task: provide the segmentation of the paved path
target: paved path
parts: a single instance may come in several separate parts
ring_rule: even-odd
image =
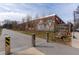
[[[79,32],[74,32],[73,34],[74,38],[72,40],[72,46],[76,48],[79,48]]]
[[[31,42],[32,41],[31,36],[20,33],[15,31],[3,29],[2,34],[0,40],[0,46],[1,44],[0,49],[0,50],[2,54],[4,50],[4,38],[6,35],[7,33],[11,38],[11,42],[12,54],[16,55],[17,54],[24,54],[29,55],[27,54],[33,55],[37,55],[35,54],[41,55],[45,54],[46,55],[75,55],[73,54],[78,55],[79,55],[79,49],[77,48],[70,47],[62,44],[54,43],[47,43],[45,39],[36,38],[36,47],[34,47],[36,48],[32,47]]]
[[[17,50],[21,50],[21,47],[23,49],[24,48],[28,48],[32,47],[31,42],[31,36],[26,35],[19,33],[18,32],[9,30],[3,29],[2,34],[0,38],[0,51],[4,51],[4,48],[5,36],[7,36],[7,35],[11,37],[11,48],[15,50],[16,49]]]

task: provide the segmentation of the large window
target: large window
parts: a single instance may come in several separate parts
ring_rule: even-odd
[[[53,25],[52,24],[52,20],[50,18],[48,21],[49,26]]]

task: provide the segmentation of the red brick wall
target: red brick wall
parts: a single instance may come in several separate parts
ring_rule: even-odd
[[[39,24],[40,20],[44,23],[42,24],[47,24],[47,21],[51,19],[53,21],[51,22],[55,21],[55,26],[58,24],[65,23],[57,16],[48,16],[50,17],[46,17],[33,20],[28,23],[29,22],[24,23],[19,26],[20,28],[21,29],[26,31],[30,30],[28,31],[37,31],[37,25]],[[53,27],[53,23],[52,24]]]

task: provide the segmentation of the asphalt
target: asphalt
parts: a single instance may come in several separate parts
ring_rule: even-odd
[[[4,29],[2,30],[2,34],[0,38],[0,51],[5,51],[5,38],[6,36],[10,36],[11,38],[11,48],[13,51],[11,52],[17,51],[15,50],[20,50],[25,48],[29,48],[32,47],[31,43],[32,39],[31,41],[31,36],[28,36],[27,34],[27,36],[23,34],[19,33],[15,31]]]
[[[3,29],[2,32],[2,34],[0,38],[0,54],[3,54],[4,56],[5,43],[4,45],[5,39],[6,36],[10,36],[11,38],[11,50],[12,54],[10,55],[79,55],[79,48],[74,48],[74,46],[72,47],[65,45],[57,43],[47,43],[45,39],[37,38],[36,39],[36,47],[32,47],[32,37],[28,35],[20,33],[19,32],[6,29]]]

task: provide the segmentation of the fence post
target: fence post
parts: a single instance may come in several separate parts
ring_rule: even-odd
[[[35,47],[36,46],[35,43],[35,33],[33,33],[32,38],[32,46]]]
[[[47,31],[46,35],[47,39],[47,42],[49,42],[49,33]]]
[[[10,55],[11,51],[10,53],[10,37],[5,37],[5,55]]]

